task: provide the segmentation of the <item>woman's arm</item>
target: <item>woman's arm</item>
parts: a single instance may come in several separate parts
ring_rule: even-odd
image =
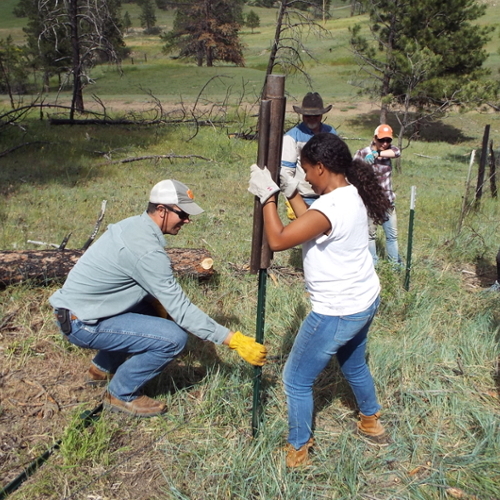
[[[284,226],[279,217],[276,202],[276,196],[273,196],[263,204],[264,226],[265,234],[271,250],[276,251],[282,251],[294,247],[330,231],[331,227],[330,222],[326,216],[317,210],[308,210],[304,200],[300,200],[306,208],[300,217],[296,212],[298,217],[288,225]],[[291,202],[295,197],[289,200]],[[294,205],[291,203],[293,208],[295,209]]]
[[[388,150],[384,150],[378,151],[379,155],[379,157],[384,158],[395,158],[396,156],[395,152],[391,149],[386,149]]]
[[[296,190],[294,194],[291,198],[287,198],[297,218],[301,216],[308,210],[308,206],[307,205],[300,194]]]

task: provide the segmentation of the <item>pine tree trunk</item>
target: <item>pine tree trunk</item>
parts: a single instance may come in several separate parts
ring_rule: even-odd
[[[272,72],[275,63],[276,57],[280,42],[281,32],[284,15],[286,10],[288,6],[288,2],[289,1],[285,0],[280,3],[280,9],[278,15],[277,23],[276,28],[269,59],[265,77],[267,78]],[[266,80],[264,84],[263,90],[264,92]]]
[[[72,59],[73,81],[73,94],[70,114],[70,118],[73,119],[75,111],[82,113],[84,112],[83,95],[81,77],[81,68],[80,51],[78,29],[78,21],[77,17],[78,13],[78,0],[70,0],[70,12],[69,14],[71,29]]]

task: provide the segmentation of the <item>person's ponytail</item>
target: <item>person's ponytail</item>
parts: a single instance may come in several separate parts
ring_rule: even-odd
[[[349,182],[357,188],[358,192],[366,207],[369,217],[377,224],[381,224],[387,220],[387,214],[391,206],[390,202],[385,191],[381,186],[377,175],[370,164],[358,159],[352,161],[346,172],[346,177]]]

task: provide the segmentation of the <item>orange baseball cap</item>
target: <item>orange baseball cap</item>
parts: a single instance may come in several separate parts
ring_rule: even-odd
[[[389,125],[385,124],[381,124],[376,128],[373,135],[380,139],[385,138],[393,138],[393,131],[391,127]]]

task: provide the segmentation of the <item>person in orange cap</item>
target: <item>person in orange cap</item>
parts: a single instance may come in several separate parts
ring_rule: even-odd
[[[357,151],[354,158],[363,160],[373,166],[374,171],[378,174],[380,184],[384,189],[391,203],[391,207],[387,214],[387,219],[382,225],[385,233],[386,241],[386,253],[388,260],[400,266],[402,262],[399,253],[398,247],[397,216],[394,202],[396,197],[392,184],[392,159],[400,157],[401,155],[400,149],[392,145],[393,135],[393,130],[388,124],[381,124],[375,129],[373,139],[370,145]],[[369,248],[375,265],[378,261],[376,247],[376,239],[377,227],[370,219],[369,230]]]

